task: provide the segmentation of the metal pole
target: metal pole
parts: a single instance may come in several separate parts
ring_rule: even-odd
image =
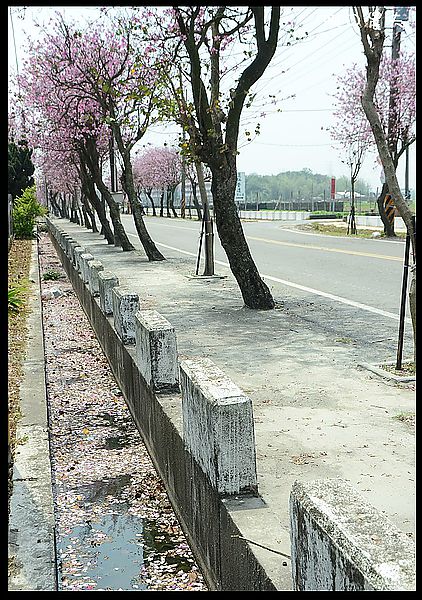
[[[206,212],[204,209],[203,213],[203,217],[201,227],[200,238],[198,254],[197,261],[196,269],[196,273],[194,274],[198,275],[199,271],[200,260],[202,245],[202,240],[204,232],[206,216]]]
[[[406,305],[406,298],[407,286],[409,262],[410,239],[410,235],[408,233],[406,236],[405,248],[404,263],[401,298],[401,302],[399,322],[398,343],[396,365],[396,370],[400,370],[402,366],[402,354],[403,350],[404,330],[404,324]]]

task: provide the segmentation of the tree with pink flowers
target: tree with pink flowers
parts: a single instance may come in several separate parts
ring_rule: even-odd
[[[131,152],[135,144],[140,141],[152,119],[154,111],[159,113],[156,89],[159,84],[158,72],[155,66],[154,48],[150,45],[135,46],[132,38],[133,22],[121,15],[109,24],[103,23],[92,25],[83,32],[76,31],[62,20],[59,25],[65,45],[69,50],[66,67],[72,70],[76,69],[72,83],[72,87],[82,91],[85,97],[96,104],[102,122],[108,125],[116,143],[122,162],[122,185],[130,203],[135,224],[140,240],[149,260],[164,260],[163,256],[154,243],[147,230],[142,215],[142,208],[138,199],[134,185],[131,158]]]
[[[166,216],[171,217],[171,211],[176,218],[178,216],[174,207],[174,196],[175,190],[181,179],[181,159],[179,154],[176,149],[165,147],[153,147],[136,156],[134,160],[133,167],[135,181],[138,187],[142,189],[149,199],[153,210],[153,215],[156,216],[156,211],[152,194],[152,190],[161,190],[161,205],[160,216],[163,216],[164,210],[164,197],[166,197]]]
[[[406,150],[415,140],[416,100],[416,90],[415,59],[414,55],[402,52],[398,59],[392,60],[384,51],[380,62],[378,79],[374,95],[374,101],[378,111],[381,125],[387,138],[395,170],[397,168],[399,160]],[[336,124],[331,130],[332,137],[347,154],[352,145],[359,139],[362,146],[368,149],[376,149],[376,142],[369,122],[362,106],[361,99],[366,83],[366,74],[364,69],[359,69],[356,65],[352,65],[346,73],[337,77],[337,91],[334,95],[336,106],[334,114],[336,118]],[[383,221],[386,235],[394,237],[394,227],[386,217],[384,207],[384,200],[388,190],[388,186],[385,182],[377,202],[380,215]]]
[[[174,76],[176,82],[181,71],[182,83],[189,90],[188,119],[183,119],[183,125],[199,161],[206,164],[212,172],[212,190],[214,210],[219,237],[247,308],[270,309],[274,307],[274,301],[268,287],[259,274],[245,237],[234,200],[237,180],[236,158],[238,153],[238,144],[240,120],[244,106],[250,102],[252,86],[260,79],[271,60],[277,47],[280,30],[280,7],[251,6],[247,7],[175,6],[155,13],[155,29],[148,29],[148,36],[156,35],[157,44],[161,43],[168,54],[173,52]],[[243,59],[231,68],[230,83],[225,90],[223,78],[226,71],[228,54],[234,41],[245,42]]]
[[[20,79],[20,88],[26,107],[29,134],[32,138],[34,147],[45,153],[53,150],[61,154],[64,161],[65,153],[74,154],[86,166],[90,176],[107,201],[114,230],[113,241],[125,251],[134,249],[124,230],[116,203],[102,180],[100,163],[101,155],[107,147],[108,129],[102,121],[97,105],[78,84],[77,70],[74,62],[69,65],[69,56],[74,48],[63,43],[63,37],[57,31],[53,22],[52,29],[39,43],[30,46],[29,56]],[[104,218],[105,211],[98,212],[104,230],[107,224]],[[93,204],[96,200],[96,193],[89,197]]]

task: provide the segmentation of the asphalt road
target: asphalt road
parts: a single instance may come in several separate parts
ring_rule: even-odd
[[[285,294],[294,290],[298,297],[313,297],[326,298],[343,305],[353,307],[358,311],[370,312],[388,320],[397,321],[400,309],[404,251],[404,242],[375,239],[363,239],[350,236],[338,237],[303,232],[285,222],[243,222],[244,229],[254,259],[261,274],[272,290],[274,298],[282,301]],[[145,217],[146,224],[151,236],[166,257],[177,256],[191,257],[194,272],[199,244],[200,222],[196,221],[177,219]],[[226,274],[228,262],[215,231],[215,244],[216,274]],[[122,220],[131,240],[135,245],[139,245],[131,215],[122,215]],[[204,271],[201,265],[200,274]]]

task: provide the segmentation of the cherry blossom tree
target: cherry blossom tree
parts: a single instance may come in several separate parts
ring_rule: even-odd
[[[83,32],[76,31],[62,20],[60,24],[61,33],[69,50],[68,67],[74,67],[78,90],[83,90],[85,97],[96,103],[103,122],[108,124],[113,135],[122,161],[122,184],[131,206],[135,224],[139,238],[148,257],[152,261],[164,259],[148,233],[142,215],[142,208],[138,199],[134,185],[131,158],[131,150],[145,133],[156,105],[155,89],[157,85],[157,72],[154,66],[153,59],[149,60],[153,47],[135,48],[132,43],[132,31],[133,23],[121,16],[118,20],[108,25],[104,23],[92,25]],[[72,43],[76,33],[77,44]]]
[[[383,130],[387,138],[394,166],[396,170],[400,158],[406,150],[415,140],[416,96],[415,58],[413,54],[401,53],[398,59],[391,59],[384,50],[379,67],[379,76],[374,95],[374,103],[377,109]],[[336,118],[336,124],[331,130],[332,137],[347,153],[351,143],[356,142],[357,137],[366,149],[376,148],[376,144],[371,127],[362,106],[361,99],[366,83],[366,75],[364,70],[352,65],[346,73],[337,77],[337,91],[334,95],[336,106],[334,114]],[[384,208],[384,200],[389,186],[385,183],[378,199],[379,212],[384,224],[385,235],[394,235],[394,228],[386,216]]]
[[[353,7],[354,14],[359,28],[362,43],[367,63],[365,86],[361,98],[362,106],[371,128],[377,147],[380,159],[382,163],[389,190],[394,198],[395,204],[406,226],[413,252],[412,278],[409,290],[409,299],[413,328],[415,353],[414,358],[416,363],[416,255],[415,222],[410,207],[403,197],[397,180],[393,154],[389,146],[387,136],[383,127],[380,112],[375,103],[376,90],[380,75],[380,68],[385,38],[385,7],[369,7],[365,13],[365,7]]]
[[[274,301],[268,287],[260,276],[249,249],[236,208],[235,195],[237,176],[236,162],[241,114],[253,85],[260,79],[275,53],[279,35],[280,7],[253,6],[249,7],[175,6],[159,13],[155,21],[162,24],[161,35],[157,33],[157,44],[166,36],[168,52],[174,51],[176,70],[181,70],[184,85],[188,87],[190,95],[190,118],[183,122],[198,159],[209,166],[212,173],[212,188],[214,211],[218,233],[246,306],[257,309],[270,309],[274,307]],[[239,66],[236,76],[232,70],[227,90],[223,88],[224,57],[235,40],[247,40],[247,62]],[[178,71],[174,75],[178,81]]]
[[[179,154],[176,149],[165,147],[153,147],[148,149],[135,157],[133,166],[134,174],[134,178],[138,186],[142,189],[149,199],[153,208],[153,213],[156,217],[156,212],[152,194],[152,190],[162,190],[162,202],[165,195],[167,200],[167,217],[171,217],[170,209],[175,217],[178,217],[174,207],[174,196],[175,190],[181,179],[181,159]],[[163,216],[163,204],[160,216]]]
[[[39,42],[31,48],[30,57],[26,70],[21,80],[21,87],[24,91],[29,114],[33,116],[33,134],[39,133],[38,120],[42,116],[41,124],[71,142],[71,147],[83,162],[96,186],[109,207],[114,230],[114,243],[126,251],[135,249],[128,238],[121,222],[118,207],[103,180],[101,165],[101,156],[108,147],[109,129],[105,123],[97,102],[83,86],[84,80],[81,72],[80,53],[83,46],[82,33],[75,29],[73,36],[66,38],[61,29],[64,22],[60,19],[52,24],[52,30]]]

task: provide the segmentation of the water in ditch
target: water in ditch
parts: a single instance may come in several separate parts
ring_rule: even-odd
[[[50,440],[55,516],[58,591],[208,591],[204,580],[170,503],[163,484],[155,469],[94,333],[60,264],[48,236],[41,234],[39,241],[40,273],[52,268],[61,272],[60,295],[44,294],[42,302]],[[41,280],[41,292],[48,292],[53,282]]]

